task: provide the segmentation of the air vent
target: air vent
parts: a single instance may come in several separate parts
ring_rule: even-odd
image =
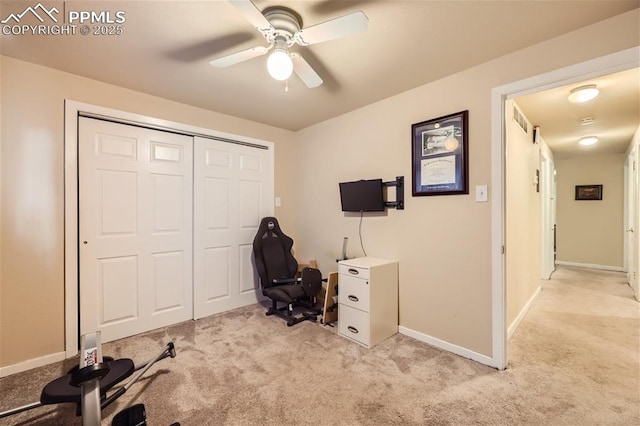
[[[581,119],[580,120],[580,125],[584,126],[593,124],[595,121],[595,117],[586,117]]]
[[[519,126],[525,133],[526,134],[528,134],[528,123],[523,115],[516,106],[514,106],[513,111],[513,118]]]

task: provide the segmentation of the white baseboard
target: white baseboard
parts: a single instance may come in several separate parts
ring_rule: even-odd
[[[614,266],[594,264],[590,264],[574,262],[556,260],[554,264],[561,265],[579,267],[585,268],[607,270],[621,272],[625,272],[624,268],[620,266]]]
[[[512,323],[508,328],[507,333],[507,341],[510,340],[513,334],[520,324],[524,318],[531,307],[533,303],[540,293],[542,289],[540,285],[535,291],[531,298],[527,302],[518,315]]]
[[[0,367],[0,378],[8,376],[14,374],[22,372],[35,368],[47,365],[52,363],[61,361],[65,360],[65,352],[63,351],[28,360],[15,364],[3,367]]]
[[[465,348],[416,331],[403,326],[399,326],[399,333],[413,338],[417,340],[435,347],[478,362],[495,368],[499,368],[492,357],[480,354]]]

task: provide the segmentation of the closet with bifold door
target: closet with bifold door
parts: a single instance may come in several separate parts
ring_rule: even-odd
[[[78,120],[79,292],[80,334],[101,330],[103,343],[191,319],[195,319],[259,301],[258,283],[251,260],[251,244],[261,217],[273,215],[273,156],[268,146],[161,130],[101,119],[81,116]]]

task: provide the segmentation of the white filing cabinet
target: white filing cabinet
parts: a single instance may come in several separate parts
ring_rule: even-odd
[[[372,347],[398,332],[398,261],[369,257],[363,257],[340,261],[338,267],[338,301],[339,305],[338,324],[338,331],[340,335],[356,342],[368,348]]]

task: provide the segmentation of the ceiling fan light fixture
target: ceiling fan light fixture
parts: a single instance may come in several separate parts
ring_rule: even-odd
[[[594,84],[577,87],[571,90],[569,95],[568,100],[573,103],[581,103],[589,101],[593,99],[598,96],[599,90],[595,84]]]
[[[301,16],[296,11],[284,6],[271,6],[261,11],[252,0],[228,0],[264,38],[269,43],[268,47],[257,46],[209,61],[212,66],[223,68],[272,52],[267,59],[267,69],[272,78],[281,81],[288,80],[294,70],[296,74],[308,88],[316,88],[324,82],[309,63],[297,52],[289,52],[289,48],[296,44],[300,46],[307,46],[341,38],[361,33],[368,29],[368,17],[360,10],[304,28]]]
[[[273,53],[270,54],[267,61],[267,69],[272,78],[281,81],[287,80],[291,75],[293,71],[293,62],[286,48],[276,48]]]
[[[598,142],[598,138],[594,136],[590,136],[582,138],[579,140],[579,144],[583,146],[588,146],[593,145]]]

